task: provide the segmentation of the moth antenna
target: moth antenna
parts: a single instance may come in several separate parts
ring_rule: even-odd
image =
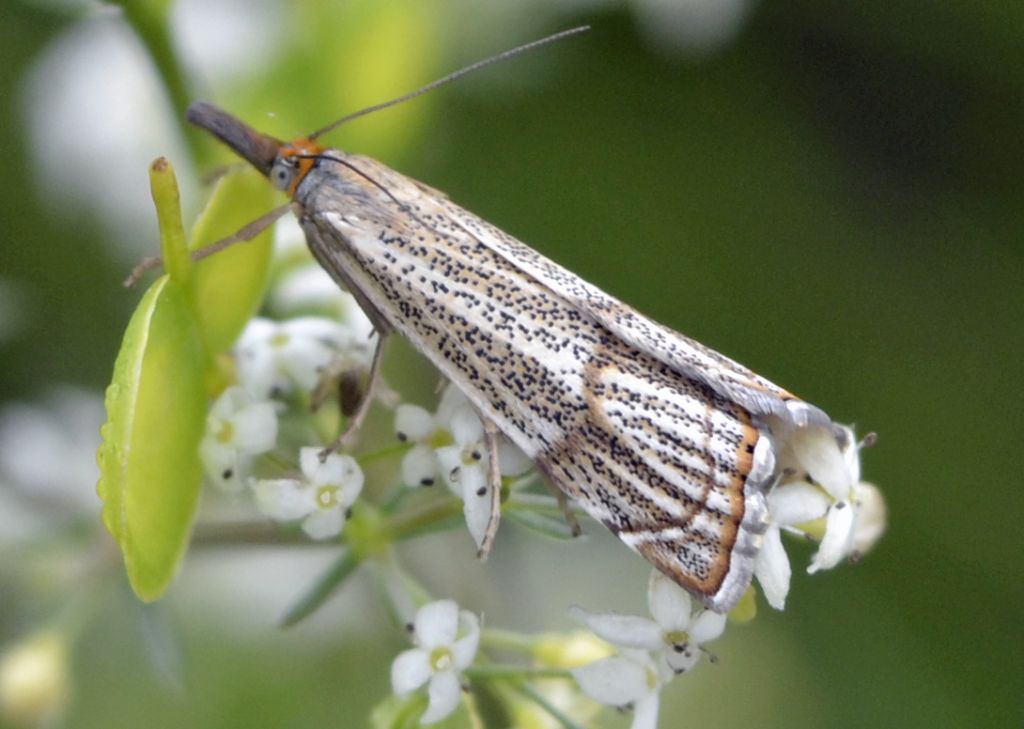
[[[548,36],[510,49],[462,68],[410,92],[387,101],[373,105],[347,115],[313,132],[308,138],[313,140],[345,123],[360,117],[407,101],[483,68],[542,46],[590,30],[590,26],[585,25],[556,33]]]
[[[383,193],[405,213],[409,215],[413,220],[426,229],[442,237],[449,238],[450,234],[440,230],[421,219],[410,207],[395,196],[387,187],[352,163],[346,160],[326,154],[318,154],[314,155],[297,155],[298,158],[315,159],[325,159],[339,164],[347,168],[367,181]]]

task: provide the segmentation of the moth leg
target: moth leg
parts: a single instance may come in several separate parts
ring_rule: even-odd
[[[555,486],[546,479],[542,479],[554,495],[562,512],[564,520],[569,527],[573,537],[579,537],[582,532],[580,525],[575,515],[572,511],[566,494],[560,489]]]
[[[488,458],[488,481],[490,514],[484,535],[479,547],[477,555],[479,560],[485,561],[488,557],[498,530],[501,508],[501,491],[502,483],[498,450],[498,443],[499,431],[493,421],[478,412],[484,428],[484,442]]]
[[[564,520],[570,528],[573,537],[581,536],[582,530],[569,504],[568,495],[555,485],[557,482],[543,461],[539,460],[535,464],[538,470],[543,475],[542,481],[555,497],[562,512]]]
[[[332,444],[320,452],[319,457],[321,462],[325,461],[328,455],[339,450],[348,445],[351,438],[361,425],[367,414],[372,403],[377,383],[380,378],[380,370],[383,352],[387,338],[384,332],[378,330],[377,341],[372,358],[366,387],[343,431]]]

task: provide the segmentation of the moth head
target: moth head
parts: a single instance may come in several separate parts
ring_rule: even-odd
[[[293,197],[298,186],[309,171],[313,169],[318,155],[322,152],[322,148],[314,142],[305,137],[288,144],[282,145],[268,174],[270,182]]]

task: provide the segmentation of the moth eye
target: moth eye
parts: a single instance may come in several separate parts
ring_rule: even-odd
[[[273,185],[279,189],[283,190],[287,190],[291,182],[294,175],[294,168],[288,161],[279,159],[274,164],[270,173],[270,180]]]

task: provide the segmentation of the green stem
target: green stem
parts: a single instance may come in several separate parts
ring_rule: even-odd
[[[200,136],[184,124],[186,111],[190,103],[190,96],[185,76],[174,50],[170,32],[170,3],[157,0],[113,0],[113,4],[120,6],[128,23],[136,32],[146,48],[164,85],[176,117],[184,132],[184,137],[194,162],[198,163],[204,156]]]
[[[289,545],[302,546],[336,546],[329,543],[321,543],[315,542],[299,532],[288,532],[280,530],[265,522],[233,523],[226,522],[222,523],[200,523],[196,525],[192,539],[192,547],[208,547],[250,545],[271,546]]]
[[[490,649],[507,650],[522,653],[532,653],[536,647],[538,640],[537,636],[527,635],[510,630],[488,628],[482,631],[481,642]]]
[[[550,702],[538,691],[534,687],[527,683],[522,683],[516,687],[523,694],[542,708],[553,718],[561,724],[564,729],[582,729],[582,727]]]
[[[542,678],[571,678],[570,672],[566,669],[544,668],[537,668],[509,665],[477,665],[465,669],[464,674],[472,680],[522,680]]]
[[[334,591],[340,583],[350,576],[361,563],[361,557],[353,550],[349,549],[329,567],[326,573],[316,581],[312,588],[299,599],[288,611],[282,620],[282,626],[287,627],[292,626],[318,609]]]
[[[408,443],[397,443],[397,444],[376,450],[356,457],[357,462],[362,466],[404,453],[412,448],[412,444]]]
[[[460,516],[463,508],[462,503],[455,499],[447,499],[430,505],[416,512],[401,514],[392,519],[390,526],[395,541],[403,541],[414,537],[440,522]]]

